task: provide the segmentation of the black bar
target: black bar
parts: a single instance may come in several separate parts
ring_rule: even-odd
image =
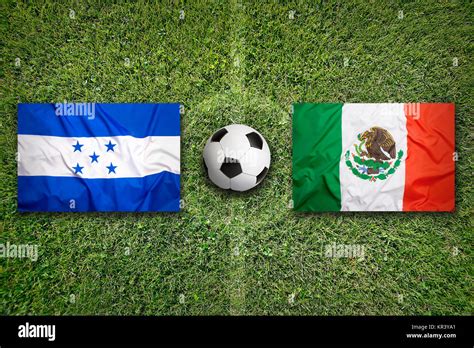
[[[289,345],[311,343],[336,344],[406,344],[419,346],[448,345],[467,345],[472,343],[472,317],[451,316],[395,317],[390,316],[340,317],[156,317],[80,316],[53,317],[49,316],[2,316],[0,320],[0,344],[2,348],[10,345],[41,344],[139,344],[155,343],[178,344],[283,344]],[[47,337],[39,338],[19,337],[20,326],[28,323],[30,330],[32,325],[55,325],[55,334],[54,341],[48,341]],[[408,338],[406,334],[420,334],[425,337]],[[432,335],[450,335],[439,338]]]

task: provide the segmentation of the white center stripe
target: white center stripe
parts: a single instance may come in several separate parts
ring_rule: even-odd
[[[122,178],[141,177],[165,171],[180,174],[180,136],[151,136],[143,138],[137,138],[129,136],[95,137],[63,137],[32,135],[18,135],[19,162],[18,169],[18,176],[52,176],[92,178]]]
[[[342,111],[342,151],[340,164],[341,206],[341,211],[403,211],[403,200],[405,180],[405,161],[407,154],[407,140],[406,117],[404,111],[404,104],[344,104]],[[372,181],[358,177],[352,173],[345,162],[345,155],[347,151],[354,153],[354,144],[359,143],[357,136],[372,127],[380,127],[389,132],[395,142],[396,152],[403,151],[403,157],[399,166],[394,173],[383,180]],[[386,155],[386,151],[380,150]],[[390,160],[392,164],[396,160]]]

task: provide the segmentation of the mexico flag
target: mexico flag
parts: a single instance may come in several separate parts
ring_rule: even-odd
[[[293,127],[293,202],[295,211],[453,211],[455,206],[455,137],[454,104],[315,104],[294,104]]]

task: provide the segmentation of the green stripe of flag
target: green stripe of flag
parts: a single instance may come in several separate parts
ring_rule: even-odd
[[[339,166],[342,150],[342,128],[341,124],[342,114],[342,104],[318,104],[305,103],[294,105],[293,126],[293,202],[295,211],[341,211],[341,197],[339,173]]]

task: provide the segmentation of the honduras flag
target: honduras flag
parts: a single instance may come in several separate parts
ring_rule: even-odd
[[[179,104],[124,104],[66,103],[54,104],[18,104],[18,211],[57,211],[61,212],[104,211],[179,211],[180,191],[180,121]]]

